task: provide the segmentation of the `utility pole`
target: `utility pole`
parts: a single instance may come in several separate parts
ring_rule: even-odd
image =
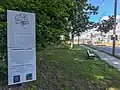
[[[112,54],[115,55],[115,48],[116,36],[116,21],[117,9],[117,0],[115,0],[114,7],[114,22],[113,35],[113,47]]]

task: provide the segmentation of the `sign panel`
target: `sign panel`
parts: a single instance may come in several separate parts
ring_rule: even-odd
[[[35,26],[35,14],[33,13],[21,12],[17,11],[7,10],[7,19],[8,25],[7,30],[7,34],[8,52],[8,85],[12,85],[36,80],[36,47]]]
[[[114,38],[112,34],[111,36],[111,40],[115,39]],[[116,35],[115,40],[118,40],[118,35]]]

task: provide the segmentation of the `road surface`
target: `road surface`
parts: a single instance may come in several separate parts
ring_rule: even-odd
[[[112,54],[112,47],[110,46],[94,46],[98,49],[104,51],[108,53]],[[115,50],[115,55],[120,56],[120,47],[116,47]]]

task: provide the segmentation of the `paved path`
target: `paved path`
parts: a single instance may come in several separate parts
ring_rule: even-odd
[[[93,49],[83,45],[80,46],[87,49],[88,49],[92,51],[98,55],[101,59],[105,61],[110,65],[111,65],[115,68],[117,68],[120,72],[120,59],[118,59],[103,52],[101,52],[97,50]]]

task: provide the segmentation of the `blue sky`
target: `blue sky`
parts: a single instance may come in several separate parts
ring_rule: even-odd
[[[102,17],[112,15],[114,14],[114,1],[116,0],[104,0],[104,1],[101,6],[100,6],[98,15],[93,16],[89,19],[96,22],[98,22]],[[91,2],[92,5],[99,6],[102,1],[103,0],[88,0],[90,4]],[[117,15],[120,15],[120,0],[118,0],[118,6],[117,11]]]

